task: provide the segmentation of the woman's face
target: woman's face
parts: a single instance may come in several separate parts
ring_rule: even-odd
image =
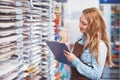
[[[80,18],[80,22],[79,26],[80,30],[81,33],[85,33],[86,31],[87,26],[88,28],[88,22],[85,18],[83,14],[82,14]]]

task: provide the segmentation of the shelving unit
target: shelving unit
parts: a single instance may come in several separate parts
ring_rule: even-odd
[[[111,26],[112,24],[111,29],[111,41],[113,44],[112,49],[113,47],[113,53],[112,51],[113,55],[113,59],[119,60],[119,55],[120,49],[119,51],[120,43],[120,8],[119,10],[120,6],[112,6],[111,20]]]
[[[100,8],[103,13],[105,17],[106,19],[107,17],[107,23],[108,21],[107,25],[109,25],[108,27],[110,28],[108,29],[110,33],[111,45],[111,47],[112,59],[115,64],[117,64],[117,66],[115,66],[109,69],[108,67],[107,70],[109,72],[106,72],[106,70],[104,70],[102,79],[103,78],[104,79],[113,79],[117,80],[120,79],[120,8],[119,4],[102,4],[101,3]],[[104,75],[108,75],[106,76],[105,77]],[[111,15],[108,15],[109,14]]]
[[[31,1],[27,1],[26,4],[26,8],[24,14],[24,33],[23,31],[24,39],[24,51],[23,55],[24,59],[24,65],[27,69],[23,72],[28,75],[23,79],[29,80],[33,80],[31,79],[36,80],[34,79],[39,80],[41,78],[40,73],[41,69],[40,67],[41,55],[40,57],[41,53],[40,55],[41,49],[40,43],[41,41],[41,37],[40,39],[41,32],[39,27],[40,23],[40,14],[38,13],[40,9],[33,8],[32,1],[30,0]],[[35,18],[38,17],[37,19]]]
[[[112,45],[111,43],[112,49],[112,54],[113,62],[117,64],[118,64],[119,67],[115,67],[111,68],[111,73],[112,71],[111,75],[111,77],[115,77],[113,76],[112,75],[115,75],[116,78],[120,79],[120,71],[119,73],[120,69],[120,6],[116,5],[117,6],[114,5],[112,6],[111,7],[111,12],[112,10],[111,15],[111,39]]]
[[[0,76],[0,80],[15,80],[13,79],[17,80],[19,77],[19,80],[23,78],[23,77],[20,78],[22,72],[21,68],[22,62],[22,56],[21,56],[23,52],[23,46],[22,39],[23,41],[22,31],[23,21],[22,15],[23,11],[21,7],[22,7],[21,2],[22,1],[16,0],[17,1],[9,0],[1,0],[0,3],[0,65],[1,63],[0,72],[1,72]]]
[[[45,42],[45,40],[54,40],[54,21],[53,23],[54,17],[54,12],[53,14],[54,6],[54,1],[52,0],[1,0],[0,3],[0,66],[1,64],[0,71],[0,80],[47,80],[55,80],[55,61],[54,57],[52,53],[47,46]]]

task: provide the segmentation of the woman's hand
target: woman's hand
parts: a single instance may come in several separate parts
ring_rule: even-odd
[[[69,61],[72,62],[73,62],[76,57],[74,54],[67,52],[69,51],[64,50],[64,54]]]

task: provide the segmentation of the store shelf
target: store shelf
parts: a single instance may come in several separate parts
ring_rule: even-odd
[[[0,71],[0,80],[39,80],[43,78],[44,76],[47,79],[51,76],[55,77],[54,70],[55,70],[54,65],[50,65],[49,61],[51,62],[55,60],[51,58],[55,57],[53,56],[49,56],[53,53],[50,53],[48,48],[45,42],[45,40],[47,40],[52,39],[50,38],[54,36],[54,30],[50,30],[49,32],[49,28],[54,25],[51,25],[53,19],[51,16],[55,13],[52,13],[54,9],[54,5],[50,4],[54,2],[53,0],[9,0],[1,0],[0,3],[0,66],[1,64]],[[17,65],[10,60],[13,56],[18,56],[14,59],[17,63]],[[46,54],[47,55],[43,57],[42,54]],[[8,68],[7,70],[7,66],[11,66]],[[52,66],[52,68],[54,69],[50,70]],[[45,73],[44,75],[40,73]],[[52,40],[54,40],[53,37]],[[46,59],[46,61],[43,60]],[[16,71],[14,70],[17,69]],[[48,79],[51,80],[53,79]]]
[[[103,76],[102,78],[106,80],[119,80],[120,78],[120,8],[119,10],[120,6],[119,5],[109,4],[108,8],[110,12],[103,12],[104,11],[106,10],[103,10],[105,6],[107,10],[107,5],[103,4],[105,5],[101,5],[102,8],[101,8],[103,13],[109,13],[110,15],[106,17],[109,17],[110,19],[108,23],[110,24],[107,24],[111,26],[109,27],[110,29],[110,33],[111,37],[110,35],[111,42],[111,46],[112,60],[112,61],[117,65],[111,68],[107,68],[107,71],[105,70],[104,69]]]

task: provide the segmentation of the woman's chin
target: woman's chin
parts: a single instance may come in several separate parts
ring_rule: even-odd
[[[82,30],[79,31],[82,33],[84,33],[84,31]]]

